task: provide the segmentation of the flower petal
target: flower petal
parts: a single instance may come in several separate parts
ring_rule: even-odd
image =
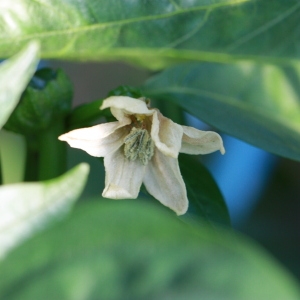
[[[85,151],[89,154],[93,156],[102,157],[108,154],[117,150],[123,143],[124,138],[128,133],[128,129],[124,127],[120,128],[120,122],[111,122],[107,123],[98,125],[91,127],[79,129],[74,130],[60,136],[59,135],[59,140],[68,142],[71,147],[81,149]]]
[[[179,152],[189,154],[208,154],[219,150],[223,155],[225,152],[222,139],[218,133],[210,131],[203,131],[190,127],[186,126],[182,126],[183,130],[183,134],[181,148]]]
[[[163,153],[168,156],[172,157],[177,158],[181,147],[181,143],[183,132],[181,125],[176,124],[171,120],[165,117],[156,109],[153,115],[152,120],[151,137],[154,142],[156,147]]]
[[[100,109],[111,108],[111,112],[117,120],[122,121],[125,117],[126,119],[126,115],[137,114],[152,115],[154,111],[153,109],[149,110],[146,104],[143,100],[139,99],[137,99],[125,96],[111,96],[103,101],[103,103]]]
[[[185,184],[180,173],[178,162],[176,158],[166,156],[157,149],[152,159],[148,164],[144,178],[144,184],[148,192],[157,199],[164,205],[170,208],[175,211],[179,215],[184,214],[187,210],[188,206],[188,202]]]
[[[107,198],[116,199],[137,198],[143,179],[145,171],[145,166],[141,164],[139,160],[130,161],[125,157],[124,152],[122,147],[115,152],[109,155],[104,157],[104,164],[106,172],[105,184],[105,188],[102,194],[103,197]]]

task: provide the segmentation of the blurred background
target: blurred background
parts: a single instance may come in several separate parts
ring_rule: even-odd
[[[227,153],[223,156],[217,153],[203,157],[203,162],[214,176],[225,198],[231,217],[233,227],[257,241],[271,253],[295,275],[300,279],[300,163],[286,159],[278,157],[227,135],[222,135]],[[109,91],[121,85],[139,86],[152,75],[147,71],[119,63],[73,63],[62,61],[47,61],[42,64],[54,68],[62,68],[70,77],[74,85],[74,106],[106,97]],[[79,150],[75,150],[76,155],[71,155],[69,164],[74,165],[83,160],[91,164],[91,178],[98,178],[95,182],[88,181],[84,196],[94,196],[102,193],[104,185],[104,174],[101,164],[97,164],[94,158]],[[189,115],[185,115],[188,124],[203,130],[209,130],[209,126]]]

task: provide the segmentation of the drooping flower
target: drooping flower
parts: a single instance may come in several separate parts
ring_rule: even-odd
[[[192,127],[182,126],[163,116],[158,109],[148,107],[148,99],[136,99],[125,96],[113,96],[104,100],[100,109],[110,108],[112,114],[118,121],[101,124],[88,128],[76,129],[60,136],[60,140],[68,142],[71,147],[82,149],[92,156],[103,157],[106,174],[105,181],[105,187],[102,196],[107,198],[116,199],[137,198],[142,182],[149,193],[163,204],[173,210],[179,215],[184,214],[188,207],[188,202],[185,184],[179,170],[178,157],[179,152],[190,154],[207,154],[219,150],[222,154],[226,153],[221,138],[216,132],[198,130]]]

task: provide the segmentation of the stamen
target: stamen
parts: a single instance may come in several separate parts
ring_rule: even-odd
[[[124,142],[125,146],[124,147],[124,153],[126,158],[133,161],[139,158],[143,165],[147,165],[148,162],[152,157],[154,153],[154,143],[151,138],[151,137],[146,129],[137,128],[133,127],[128,135],[125,137]]]

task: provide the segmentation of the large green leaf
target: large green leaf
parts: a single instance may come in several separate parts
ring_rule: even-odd
[[[297,89],[283,70],[273,65],[259,65],[244,63],[227,65],[215,64],[187,64],[170,68],[148,81],[143,91],[147,96],[159,99],[168,99],[204,121],[229,134],[273,153],[300,161],[300,101]],[[299,79],[297,83],[299,88]]]
[[[42,58],[52,58],[86,60],[114,60],[119,59],[136,63],[154,69],[161,68],[172,62],[191,60],[205,61],[226,62],[237,58],[242,59],[274,60],[278,61],[299,58],[299,42],[300,30],[298,25],[300,14],[300,4],[298,0],[259,0],[195,0],[191,1],[179,0],[123,1],[115,0],[111,1],[103,0],[42,0],[38,1],[26,0],[14,0],[13,2],[3,1],[0,5],[0,57],[8,56],[30,40],[37,39],[42,43]]]
[[[171,299],[177,300],[181,299],[260,300],[270,299],[275,300],[297,300],[300,296],[297,285],[290,275],[261,249],[240,237],[222,230],[218,232],[204,225],[192,227],[182,223],[175,218],[154,206],[136,201],[108,202],[103,199],[97,202],[86,202],[77,208],[68,219],[27,242],[11,253],[0,265],[0,298],[12,300],[19,299],[115,299],[158,299],[162,300]]]
[[[228,210],[226,206],[225,201],[215,181],[207,169],[196,159],[190,155],[180,154],[179,160],[181,173],[185,182],[189,201],[189,213],[196,214],[204,220],[212,224],[218,223],[224,225],[230,225],[230,219]]]
[[[33,42],[28,45],[19,53],[13,57],[8,60],[4,62],[0,65],[0,128],[4,125],[10,115],[17,104],[24,89],[33,75],[36,68],[38,62],[38,58],[39,46],[36,42]],[[1,4],[0,5],[0,16],[1,14]]]
[[[61,216],[69,210],[74,201],[78,198],[84,187],[87,177],[89,169],[88,165],[83,163],[65,174],[55,179],[37,183],[25,183],[5,185],[0,187],[0,259],[13,247],[38,230],[42,229],[48,223],[54,219]]]

